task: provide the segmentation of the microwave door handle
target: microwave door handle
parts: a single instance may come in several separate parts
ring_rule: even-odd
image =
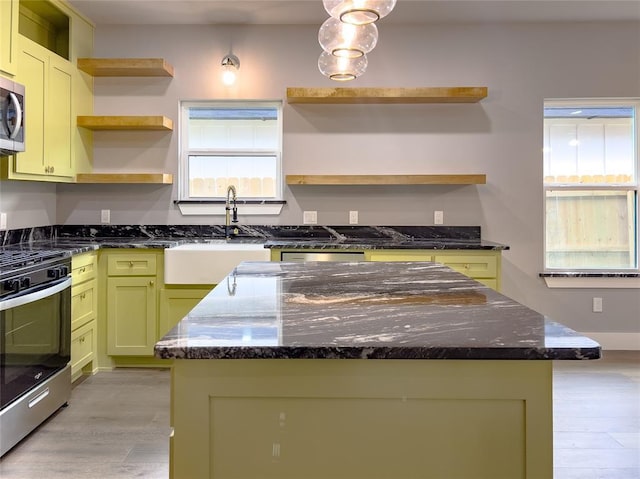
[[[64,280],[54,285],[32,293],[6,300],[0,302],[0,311],[2,311],[27,304],[39,300],[43,299],[56,294],[71,286],[71,278],[65,278]]]
[[[13,130],[10,135],[10,139],[15,139],[19,132],[22,125],[23,115],[22,109],[18,100],[17,96],[13,93],[9,91],[9,96],[14,107],[16,111],[16,124]]]

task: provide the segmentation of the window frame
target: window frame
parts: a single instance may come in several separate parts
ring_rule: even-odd
[[[180,100],[179,105],[179,133],[178,186],[178,204],[183,214],[222,214],[223,210],[215,206],[224,203],[227,198],[219,197],[198,197],[189,195],[189,157],[195,155],[218,156],[275,156],[276,162],[275,197],[238,197],[238,204],[253,205],[249,208],[241,208],[248,214],[278,214],[284,203],[284,178],[282,157],[283,143],[283,100],[225,100],[216,99],[214,100]],[[189,149],[189,112],[191,107],[232,108],[273,108],[277,110],[277,132],[278,136],[276,149],[237,149],[231,148]],[[196,205],[196,210],[187,208],[190,203]],[[212,209],[203,207],[203,205],[214,205]]]
[[[543,106],[543,124],[545,119],[544,108],[551,107],[587,107],[622,106],[634,108],[633,142],[634,160],[633,170],[635,178],[633,184],[613,184],[609,185],[597,184],[545,183],[544,164],[543,165],[542,195],[543,207],[543,276],[546,276],[547,284],[552,287],[550,279],[555,275],[567,278],[604,278],[611,279],[613,274],[619,274],[618,279],[624,274],[635,278],[640,272],[640,117],[640,98],[567,98],[565,99],[545,99]],[[627,268],[566,268],[548,267],[547,262],[547,191],[579,191],[581,190],[598,191],[631,191],[635,193],[634,215],[635,245],[635,267]],[[593,281],[584,281],[586,287],[593,287]],[[563,287],[568,287],[562,281]]]

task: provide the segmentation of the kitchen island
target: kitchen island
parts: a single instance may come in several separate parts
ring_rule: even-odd
[[[155,346],[156,357],[175,359],[172,372],[171,449],[170,469],[173,478],[447,478],[552,478],[552,360],[597,359],[601,354],[599,344],[442,265],[427,262],[293,263],[243,262]]]

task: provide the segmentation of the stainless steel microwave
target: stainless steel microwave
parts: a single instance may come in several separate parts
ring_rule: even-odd
[[[0,155],[11,155],[25,150],[25,117],[24,113],[25,99],[25,88],[24,86],[6,78],[0,76]]]

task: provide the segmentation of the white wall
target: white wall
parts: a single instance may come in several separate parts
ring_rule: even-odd
[[[346,86],[489,86],[489,98],[472,105],[434,105],[284,106],[284,173],[487,173],[487,186],[342,187],[292,187],[285,190],[287,204],[280,217],[244,217],[240,211],[241,222],[257,224],[301,224],[302,209],[317,210],[320,224],[347,224],[348,210],[359,210],[361,224],[432,224],[433,210],[444,210],[446,224],[482,225],[484,238],[512,246],[503,256],[504,292],[513,298],[580,331],[635,332],[640,338],[640,295],[637,290],[548,290],[537,274],[542,269],[543,213],[542,180],[542,110],[544,98],[583,97],[640,97],[640,23],[615,23],[409,26],[386,25],[381,21],[379,45],[369,56],[369,69],[362,77]],[[318,73],[316,64],[320,49],[316,39],[318,26],[104,26],[96,29],[95,57],[164,57],[176,68],[174,79],[95,78],[95,114],[164,114],[178,122],[178,100],[208,98],[284,98],[286,86],[338,86]],[[113,222],[120,224],[221,223],[223,217],[182,217],[173,203],[177,186],[59,185],[56,222],[68,224],[99,223],[99,209],[110,208]],[[95,167],[97,171],[162,171],[176,174],[178,143],[177,127],[173,132],[95,132]],[[237,86],[225,89],[219,80],[219,63],[231,46],[242,62]],[[592,295],[604,297],[604,314],[590,313]]]

